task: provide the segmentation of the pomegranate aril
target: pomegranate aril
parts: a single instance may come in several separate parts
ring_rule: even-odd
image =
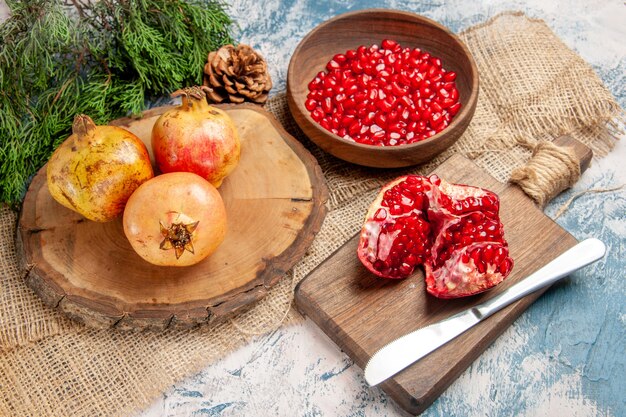
[[[353,137],[360,131],[361,127],[358,121],[356,120],[355,120],[349,125],[348,129],[348,133],[351,137],[355,138]]]
[[[407,94],[407,90],[402,87],[396,82],[393,82],[391,83],[392,91],[397,97],[401,97],[406,95]]]
[[[351,69],[355,74],[359,74],[363,73],[364,69],[364,68],[360,61],[358,60],[353,60],[351,64]]]
[[[391,110],[388,114],[388,122],[391,123],[397,122],[399,118],[399,114],[397,110]]]
[[[455,101],[458,101],[459,97],[458,89],[454,88],[450,90],[450,93],[449,98]]]
[[[321,79],[316,77],[310,83],[309,81],[308,87],[309,91],[317,90],[317,89],[321,87],[322,83]]]
[[[450,107],[456,103],[456,101],[448,97],[444,98],[440,101],[441,108],[446,109]]]
[[[383,130],[379,130],[371,135],[372,140],[375,141],[384,139],[385,135],[385,131]]]
[[[448,71],[443,75],[443,79],[447,82],[451,82],[455,80],[457,75],[454,71]]]
[[[486,265],[484,261],[480,260],[479,260],[476,266],[479,273],[484,274],[486,271]]]
[[[347,110],[352,109],[356,107],[356,101],[352,98],[347,98],[343,103],[343,107]]]
[[[413,89],[419,89],[421,86],[424,79],[424,77],[423,73],[417,73],[412,77],[410,85]]]
[[[440,72],[438,72],[429,78],[429,82],[430,81],[432,86],[436,88],[440,87],[441,83],[441,82],[443,78]]]
[[[341,67],[341,66],[338,62],[333,59],[331,60],[330,60],[326,66],[326,69],[330,71],[340,69]]]
[[[317,101],[313,99],[309,99],[305,101],[305,107],[308,109],[306,110],[313,111],[317,106]]]
[[[442,115],[441,113],[437,112],[436,113],[432,113],[432,114],[429,120],[431,124],[431,126],[438,126],[443,122]]]
[[[439,74],[439,71],[437,67],[435,66],[429,66],[427,71],[426,72],[427,78],[431,78],[435,76],[437,74]]]
[[[374,119],[374,120],[376,123],[378,125],[384,128],[387,126],[387,116],[383,113],[377,113]]]
[[[490,262],[493,261],[494,253],[494,249],[492,245],[486,245],[483,251],[483,258],[486,262]]]
[[[452,116],[456,115],[460,109],[461,105],[461,103],[460,103],[456,102],[458,103],[452,105],[447,109],[449,114]]]
[[[342,54],[336,54],[333,58],[333,60],[340,64],[343,64],[347,59],[346,55]]]
[[[452,89],[456,88],[456,84],[453,82],[445,82],[441,87],[449,91],[452,91]]]
[[[311,116],[315,121],[319,123],[322,119],[324,117],[324,113],[321,107],[317,107],[312,111]]]
[[[414,107],[414,103],[412,99],[411,99],[409,95],[403,95],[399,100],[407,109],[412,108]]]
[[[387,218],[387,211],[383,208],[379,208],[376,213],[374,217],[377,220],[383,220]]]
[[[370,126],[370,132],[372,133],[376,133],[383,130],[381,127],[376,124],[374,124]]]
[[[396,47],[400,46],[398,44],[398,43],[392,40],[388,39],[384,39],[381,43],[382,48],[392,50],[396,50]]]
[[[422,85],[419,90],[420,96],[422,98],[430,98],[433,93],[431,89],[427,86],[426,85]]]
[[[505,258],[499,263],[498,268],[501,274],[507,274],[510,270],[512,265],[509,259],[507,258]]]

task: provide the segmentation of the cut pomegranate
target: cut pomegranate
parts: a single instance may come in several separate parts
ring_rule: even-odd
[[[365,266],[376,275],[386,278],[406,278],[420,264],[424,265],[428,292],[439,298],[454,298],[475,294],[493,287],[506,278],[513,266],[499,216],[499,198],[493,192],[476,187],[448,183],[435,175],[430,176],[406,175],[393,181],[384,187],[370,207],[361,232],[357,255]]]
[[[395,146],[424,140],[446,128],[460,109],[461,105],[455,81],[457,76],[456,72],[444,70],[440,59],[418,49],[404,48],[394,41],[385,38],[380,45],[361,46],[344,54],[337,54],[326,65],[326,71],[319,72],[308,84],[309,93],[304,105],[314,120],[327,130],[349,140],[376,146]],[[407,120],[414,122],[408,125]]]

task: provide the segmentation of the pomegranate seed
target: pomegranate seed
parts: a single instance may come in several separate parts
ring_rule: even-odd
[[[450,107],[456,103],[456,101],[448,97],[447,98],[443,98],[440,102],[441,107],[445,109]],[[447,90],[443,90],[441,91],[445,91]]]
[[[445,83],[441,85],[441,87],[449,91],[450,91],[455,88],[456,88],[456,84],[453,82],[445,82]]]
[[[504,248],[500,247],[496,252],[494,256],[494,261],[496,261],[500,262],[503,258],[507,256],[506,250]]]
[[[352,60],[351,67],[352,71],[356,74],[361,74],[364,70],[363,66],[359,60],[354,60],[353,62]]]
[[[396,47],[400,46],[398,44],[398,43],[392,40],[386,39],[384,39],[381,43],[381,45],[383,49],[396,50]]]
[[[383,127],[383,128],[387,126],[387,117],[384,113],[380,112],[381,113],[377,113],[375,117],[375,121],[379,126]]]
[[[396,82],[392,82],[391,85],[391,90],[393,94],[397,97],[401,97],[406,95],[407,94],[407,90],[402,87]]]
[[[489,262],[493,260],[494,254],[494,250],[492,245],[487,245],[483,251],[483,259],[487,262]]]
[[[347,115],[342,118],[341,119],[341,126],[349,126],[355,121],[355,117],[353,116]]]
[[[312,111],[311,115],[314,120],[319,123],[322,119],[324,115],[324,114],[323,110],[319,107],[317,107]]]
[[[458,101],[459,96],[458,91],[456,88],[454,88],[450,90],[450,94],[449,96],[452,100],[457,101]]]
[[[431,126],[440,126],[443,121],[442,114],[438,112],[434,113],[432,113],[432,114],[429,120],[430,120]]]
[[[479,260],[478,264],[476,265],[479,273],[484,274],[486,271],[486,265],[484,261],[483,260]]]
[[[455,80],[457,76],[457,74],[453,71],[449,71],[445,73],[443,77],[446,82],[451,82]]]
[[[456,115],[458,112],[461,106],[461,104],[457,102],[457,103],[451,106],[447,109],[449,114],[452,116]]]
[[[433,91],[425,84],[421,86],[419,90],[420,96],[422,98],[430,98],[433,93]]]
[[[322,102],[321,104],[322,110],[326,113],[331,113],[333,108],[332,105],[332,100],[330,97],[326,97]]]
[[[509,259],[508,258],[504,258],[498,266],[498,268],[501,274],[507,274],[510,270],[512,265]]]
[[[373,124],[370,128],[370,132],[372,133],[376,133],[383,130],[381,127],[375,124]]]
[[[432,79],[435,75],[439,74],[439,71],[437,67],[435,66],[431,66],[429,65],[426,73],[427,77]]]
[[[343,64],[347,59],[346,55],[340,54],[336,54],[333,58],[333,60],[340,64]]]
[[[339,69],[341,68],[340,64],[333,59],[334,60],[330,60],[326,66],[326,69],[330,71]]]
[[[313,99],[309,99],[305,101],[305,107],[307,110],[312,111],[317,107],[317,101]]]
[[[343,105],[344,109],[348,110],[349,109],[353,109],[355,106],[356,108],[356,100],[355,102],[354,98],[347,98],[343,103]]]
[[[384,138],[385,136],[385,131],[381,129],[375,132],[373,132],[371,136],[372,140],[380,140]]]

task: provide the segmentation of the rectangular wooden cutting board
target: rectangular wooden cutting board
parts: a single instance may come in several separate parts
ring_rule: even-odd
[[[498,194],[501,200],[501,218],[515,265],[513,271],[505,281],[491,291],[475,296],[452,300],[441,300],[427,294],[421,268],[405,280],[380,279],[363,267],[356,255],[358,234],[351,239],[299,283],[295,295],[297,308],[311,319],[346,353],[362,368],[378,349],[400,336],[448,317],[462,310],[491,298],[532,273],[577,243],[576,239],[544,214],[520,188],[511,184],[502,184],[464,157],[455,155],[438,167],[434,172],[449,182],[467,184],[487,188]],[[403,409],[415,414],[422,413],[541,293],[534,293],[509,306],[380,385]],[[588,153],[582,164],[584,168],[590,157]]]

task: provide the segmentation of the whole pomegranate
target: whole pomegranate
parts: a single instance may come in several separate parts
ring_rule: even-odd
[[[214,252],[224,240],[227,229],[226,212],[222,198],[216,188],[195,173],[177,172],[159,175],[141,185],[129,199],[124,211],[123,222],[124,233],[135,251],[145,260],[155,265],[172,266],[186,266],[196,264]]]
[[[195,86],[173,92],[172,97],[182,96],[182,104],[178,107],[167,111],[158,118],[152,130],[152,146],[156,162],[160,170],[164,173],[181,171],[196,173],[207,180],[216,187],[220,186],[224,178],[232,172],[239,162],[240,154],[240,143],[237,131],[231,118],[223,111],[208,104],[205,93],[206,87]]]
[[[110,221],[121,214],[128,199],[135,189],[144,182],[153,177],[153,172],[148,152],[143,142],[132,133],[122,128],[113,126],[97,126],[88,115],[76,115],[72,128],[73,133],[55,150],[47,165],[47,182],[50,193],[55,200],[91,220],[101,222]]]
[[[493,287],[506,278],[513,266],[504,236],[503,227],[499,219],[499,199],[493,192],[476,187],[448,183],[434,175],[427,177],[408,174],[393,181],[384,187],[370,207],[361,232],[357,255],[365,266],[376,275],[387,278],[403,278],[409,276],[417,265],[424,264],[428,292],[439,298],[455,298],[479,293]]]

